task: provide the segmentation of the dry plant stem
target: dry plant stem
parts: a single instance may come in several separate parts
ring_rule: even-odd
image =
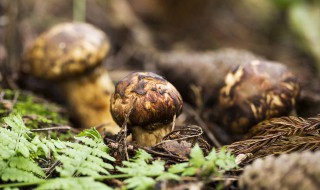
[[[42,128],[38,129],[32,129],[29,131],[34,132],[49,131],[54,130],[70,130],[73,128],[70,126],[57,126],[55,127]]]
[[[172,154],[168,154],[161,152],[153,150],[149,147],[136,146],[128,145],[127,144],[126,150],[132,151],[136,152],[138,148],[144,150],[150,154],[162,157],[172,158],[173,159],[180,162],[181,161],[186,161],[186,160],[178,156]],[[118,150],[122,146],[118,143],[111,142],[111,143],[107,145],[113,149]]]
[[[172,154],[166,154],[161,152],[155,151],[149,148],[144,147],[140,147],[138,148],[142,149],[151,154],[159,156],[166,157],[174,159],[178,161],[188,161],[178,156],[176,156]]]
[[[49,178],[52,174],[56,167],[60,165],[62,163],[60,161],[56,161],[48,170],[46,173],[46,178]]]
[[[9,21],[6,30],[6,38],[5,43],[8,55],[7,57],[7,61],[5,65],[5,69],[6,71],[2,73],[8,75],[5,77],[10,88],[15,89],[17,88],[16,84],[14,84],[13,80],[17,77],[14,75],[18,72],[17,68],[19,68],[17,62],[18,64],[18,60],[17,60],[19,52],[18,53],[19,49],[17,46],[18,42],[18,28],[17,30],[19,12],[20,6],[20,1],[18,0],[10,0],[9,7]]]
[[[180,141],[192,138],[198,137],[202,135],[203,133],[203,132],[202,128],[198,128],[200,129],[200,132],[196,131],[194,132],[198,133],[194,135],[190,135],[185,137],[169,140],[164,140],[160,142],[153,146],[155,147],[160,145],[164,143],[166,143],[172,141]],[[169,136],[173,133],[179,131],[188,131],[191,129],[189,128],[188,130],[184,129],[180,129],[176,131],[173,131],[162,138],[165,138]]]
[[[186,105],[184,106],[188,108],[189,109],[185,109],[190,112],[191,112],[191,113],[195,118],[196,121],[201,127],[205,132],[209,139],[216,147],[220,148],[222,146],[220,142],[217,139],[210,129],[209,129],[205,123],[199,115],[191,106]]]
[[[74,21],[83,22],[85,21],[86,13],[86,0],[73,0],[73,19]]]
[[[120,132],[118,134],[116,139],[117,143],[121,144],[124,149],[125,159],[128,160],[129,160],[128,147],[126,139],[127,139],[127,134],[128,130],[127,127],[127,123],[129,119],[129,117],[133,109],[133,106],[132,106],[136,101],[136,99],[135,98],[133,102],[132,100],[132,104],[131,104],[129,112],[127,113],[123,124],[122,124]]]

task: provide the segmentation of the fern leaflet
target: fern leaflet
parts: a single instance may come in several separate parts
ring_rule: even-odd
[[[49,180],[42,184],[37,187],[36,190],[41,190],[56,189],[65,190],[74,189],[93,190],[113,190],[101,182],[98,182],[93,179],[95,178],[89,177],[83,177],[81,178],[58,178]]]
[[[28,182],[32,182],[42,179],[39,177],[44,177],[44,173],[40,167],[34,162],[32,158],[37,156],[37,146],[32,143],[32,139],[28,136],[31,132],[24,124],[22,118],[17,114],[15,114],[10,116],[3,119],[4,123],[8,126],[5,128],[0,126],[0,139],[2,139],[0,142],[0,176],[3,181],[13,181]]]

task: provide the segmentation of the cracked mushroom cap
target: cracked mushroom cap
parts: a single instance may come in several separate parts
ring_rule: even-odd
[[[263,159],[259,159],[255,160],[252,164],[245,167],[243,173],[239,179],[239,185],[240,189],[253,190],[258,190],[262,189],[267,190],[287,190],[291,189],[304,190],[314,190],[319,189],[320,185],[320,152],[313,152],[305,151],[307,152],[299,153],[283,154],[278,157],[272,156]]]
[[[25,52],[24,57],[23,72],[27,73],[39,78],[52,79],[65,78],[74,75],[80,74],[100,64],[105,56],[106,56],[110,48],[110,43],[106,35],[101,31],[92,25],[84,23],[62,23],[53,27],[39,36],[28,50]]]
[[[219,112],[221,115],[223,125],[227,127],[231,132],[238,133],[245,133],[253,126],[262,121],[268,119],[289,114],[294,108],[300,92],[300,87],[296,77],[290,72],[286,66],[278,63],[266,61],[254,60],[247,64],[243,64],[226,75],[224,86],[221,88],[219,96]]]
[[[150,72],[136,72],[129,75],[117,83],[115,91],[111,98],[111,112],[114,119],[119,126],[122,126],[125,121],[128,114],[127,127],[138,126],[148,129],[153,129],[162,126],[162,125],[171,123],[175,115],[178,116],[182,111],[182,106],[183,102],[180,94],[173,85],[160,76]]]

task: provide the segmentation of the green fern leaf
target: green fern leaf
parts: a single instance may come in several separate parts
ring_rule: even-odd
[[[10,181],[27,182],[34,182],[39,181],[41,180],[32,173],[27,171],[21,170],[17,168],[5,168],[2,172],[1,179],[4,181]]]
[[[192,149],[190,153],[190,156],[191,158],[189,162],[195,167],[200,167],[205,161],[205,157],[204,157],[203,152],[197,143]]]
[[[7,128],[0,127],[0,139],[3,139],[0,143],[0,176],[3,181],[13,181],[28,182],[32,182],[40,180],[41,175],[43,178],[45,175],[41,168],[33,161],[32,157],[37,157],[37,146],[32,143],[32,139],[27,135],[31,133],[29,130],[24,124],[22,118],[17,114],[13,114],[3,119],[6,125],[10,126]]]
[[[7,166],[7,162],[5,162],[5,161],[0,159],[0,171],[1,171]]]
[[[103,142],[103,139],[98,131],[94,128],[90,129],[88,129],[84,130],[76,136],[79,137],[83,137],[83,136],[92,138],[93,139],[97,142]]]
[[[56,148],[61,149],[67,148],[66,147],[65,143],[59,140],[51,140]]]
[[[175,174],[184,172],[185,171],[188,166],[189,168],[189,163],[187,162],[183,163],[180,163],[172,165],[171,166],[168,170],[168,172]]]
[[[15,154],[14,148],[10,149],[7,145],[6,147],[1,144],[0,145],[0,155],[1,159],[7,159],[11,157],[11,156]],[[1,134],[0,138],[2,136]],[[0,168],[1,170],[1,166]]]
[[[26,158],[22,157],[13,157],[10,161],[10,167],[15,168],[16,168],[27,171],[32,172],[40,176],[45,177],[45,174],[39,166],[30,160]]]
[[[57,151],[55,146],[53,142],[50,142],[53,140],[48,140],[44,138],[44,139],[41,140],[43,144],[46,144],[44,145],[54,153],[56,153],[56,151]]]
[[[92,153],[92,155],[107,159],[107,160],[112,161],[116,161],[114,160],[116,159],[111,156],[106,152],[100,149],[94,149]]]
[[[105,162],[99,157],[94,156],[92,155],[88,155],[87,160],[91,162],[92,163],[99,163],[99,165],[106,169],[110,169],[111,170],[115,168],[110,164]]]
[[[87,137],[73,137],[76,139],[82,142],[86,145],[92,147],[96,147],[97,146],[97,142],[92,139],[91,139]]]
[[[172,165],[171,166],[168,171],[171,173],[176,174],[181,173],[182,176],[191,176],[198,175],[206,177],[204,176],[209,176],[213,174],[218,176],[222,174],[223,170],[225,171],[230,170],[237,167],[237,165],[235,162],[235,157],[231,155],[230,151],[226,151],[225,147],[223,148],[218,152],[214,149],[210,152],[208,156],[204,157],[203,153],[199,146],[196,144],[192,150],[191,150],[189,162]]]
[[[98,172],[92,169],[79,167],[77,170],[77,173],[73,176],[81,175],[79,174],[92,177],[97,177],[101,176]]]
[[[19,152],[25,157],[29,157],[30,156],[30,152],[27,146],[24,145],[20,143],[18,143],[17,152]]]
[[[172,173],[164,172],[166,173],[163,173],[156,178],[156,180],[174,180],[178,181],[182,178],[180,176]]]
[[[33,143],[36,147],[35,152],[37,152],[38,155],[45,155],[43,156],[48,157],[50,152],[50,150],[48,146],[47,146],[45,142],[42,142],[47,139],[44,139],[40,140],[38,136],[35,136],[32,141],[32,145]],[[39,151],[43,150],[42,151],[42,152]]]
[[[133,159],[136,162],[141,160],[142,161],[147,161],[153,158],[152,157],[152,156],[144,150],[143,149],[139,149]]]
[[[1,137],[2,137],[1,141],[0,143],[7,146],[7,145],[14,144],[15,144],[15,140],[13,139],[15,139],[19,136],[17,135],[13,132],[11,132],[11,130],[4,128],[0,128]]]
[[[115,158],[112,157],[107,153],[108,149],[101,139],[95,136],[91,135],[96,133],[94,131],[91,133],[91,130],[85,130],[88,131],[80,136],[74,138],[78,140],[84,144],[68,142],[64,142],[65,148],[61,149],[57,148],[57,152],[55,156],[58,161],[59,159],[62,164],[57,169],[61,176],[66,177],[76,176],[80,175],[91,176],[99,176],[102,174],[109,175],[108,169],[113,169],[113,165],[104,162],[103,158],[111,161],[115,161]],[[84,135],[88,134],[92,136],[92,138],[89,138]]]
[[[127,188],[132,189],[136,189],[140,190],[148,189],[154,186],[156,180],[151,177],[158,177],[159,181],[161,179],[173,179],[175,180],[180,178],[176,175],[165,172],[164,161],[157,160],[150,163],[147,163],[148,159],[149,161],[151,157],[152,156],[143,150],[138,150],[138,152],[134,158],[129,161],[123,161],[122,164],[126,167],[117,167],[117,170],[123,173],[129,174],[130,175],[134,177],[129,178],[124,181],[127,185]]]
[[[142,190],[146,190],[151,188],[154,187],[154,186],[156,182],[153,178],[149,177],[141,176],[137,176],[135,177],[129,178],[123,181],[127,184],[127,188],[129,189]]]
[[[97,164],[101,162],[96,163],[94,162],[84,162],[81,164],[81,168],[83,168],[98,172],[105,174],[109,174],[109,173],[104,167],[99,164]],[[111,169],[113,169],[112,167]]]
[[[80,178],[58,178],[50,180],[48,180],[44,183],[41,184],[35,189],[38,190],[59,189],[60,190],[81,189],[82,190],[111,190],[113,189],[104,184],[100,182],[94,181],[94,179],[89,177],[84,178],[84,177]]]
[[[25,134],[30,133],[30,131],[25,125],[20,115],[18,114],[13,114],[8,117],[5,117],[3,120],[5,123],[6,124],[12,128],[12,132],[13,131],[20,134]]]

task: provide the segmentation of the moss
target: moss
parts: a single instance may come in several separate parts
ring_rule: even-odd
[[[28,128],[33,129],[51,127],[62,125],[68,125],[69,121],[66,113],[63,108],[57,105],[35,95],[31,93],[23,91],[12,90],[6,89],[0,89],[0,116],[1,118],[8,115],[10,113],[18,112],[23,118],[25,123]],[[55,138],[64,139],[69,138],[72,136],[71,132],[61,133],[62,132],[53,131],[51,134],[51,138]]]

